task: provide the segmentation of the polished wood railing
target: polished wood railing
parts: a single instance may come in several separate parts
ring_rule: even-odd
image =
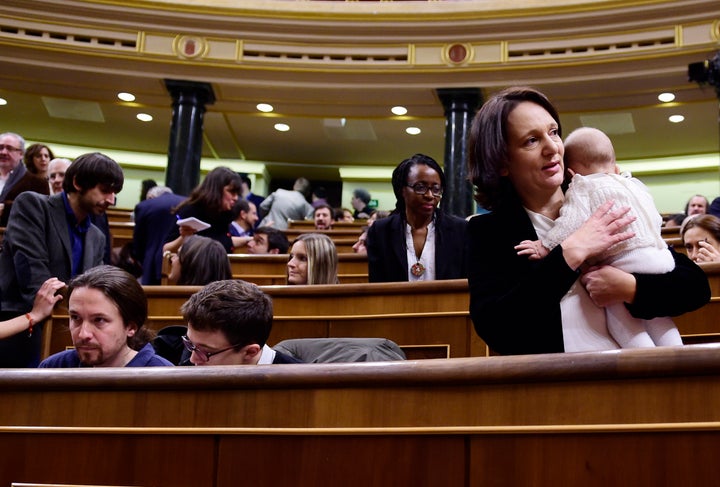
[[[613,352],[449,359],[382,363],[157,368],[6,370],[0,376],[0,485],[22,482],[30,483],[174,487],[199,486],[234,487],[252,475],[252,486],[302,485],[384,486],[389,485],[570,485],[599,486],[714,485],[717,480],[716,458],[720,432],[720,346],[696,345],[687,347],[629,350]]]

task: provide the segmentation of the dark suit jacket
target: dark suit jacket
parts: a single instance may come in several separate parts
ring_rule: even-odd
[[[0,307],[4,317],[26,313],[30,310],[36,293],[44,281],[53,276],[67,283],[72,276],[72,247],[62,194],[47,196],[31,192],[23,192],[15,200],[0,252]],[[25,331],[0,342],[0,367],[36,367],[39,357],[42,327],[36,327],[31,339]],[[103,264],[105,237],[97,227],[91,225],[85,237],[85,244],[81,271]]]
[[[2,201],[5,205],[2,215],[0,215],[0,227],[7,227],[9,215],[15,198],[20,194],[26,191],[31,191],[45,195],[49,195],[49,185],[47,181],[27,171],[23,172],[19,178],[16,179],[12,177],[20,173],[19,167],[8,180],[3,191],[4,197]],[[9,179],[15,179],[12,183]]]
[[[385,282],[408,281],[408,265],[405,240],[405,221],[396,213],[388,217],[378,220],[369,228],[366,242],[368,255],[369,282]],[[466,247],[466,221],[455,216],[438,214],[436,218],[435,245],[436,279],[441,280],[464,278],[467,276]]]
[[[229,254],[233,247],[229,229],[230,224],[232,220],[232,215],[230,211],[226,211],[218,213],[212,213],[199,203],[186,205],[179,209],[176,215],[180,218],[194,217],[211,225],[211,227],[196,233],[198,235],[208,237],[220,242]],[[169,242],[178,238],[180,234],[178,225],[173,225],[166,237],[164,241]]]
[[[276,350],[275,356],[272,363],[275,364],[287,364],[304,363],[303,361],[292,356],[281,352]]]
[[[514,246],[523,240],[538,240],[529,216],[514,195],[492,213],[472,217],[468,225],[469,255],[470,314],[478,335],[496,352],[504,354],[554,353],[564,351],[560,301],[579,276],[579,272],[569,268],[563,256],[561,246],[555,247],[546,258],[540,261],[531,261],[524,256],[518,256]],[[634,304],[626,306],[634,317],[645,319],[666,316],[674,316],[698,308],[709,301],[710,289],[704,272],[684,255],[673,253],[676,266],[669,274],[636,274],[637,288]]]
[[[143,270],[141,281],[142,285],[158,285],[161,281],[162,257],[162,249],[167,236],[176,224],[178,218],[170,211],[182,202],[186,197],[170,193],[166,193],[157,197],[140,202],[134,209],[134,218],[135,224],[133,236],[134,249],[136,257],[142,264]]]

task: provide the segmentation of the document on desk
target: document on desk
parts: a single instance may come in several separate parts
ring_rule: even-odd
[[[198,232],[210,228],[211,225],[194,217],[190,217],[188,218],[180,219],[176,222],[178,226],[188,226]]]

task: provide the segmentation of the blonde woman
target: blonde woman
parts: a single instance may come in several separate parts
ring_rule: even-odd
[[[295,239],[291,248],[287,268],[287,283],[291,285],[335,284],[339,282],[337,277],[338,257],[335,245],[327,235],[315,233],[307,233],[299,236]]]

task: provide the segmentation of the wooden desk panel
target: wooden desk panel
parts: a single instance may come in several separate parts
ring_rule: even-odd
[[[720,440],[720,345],[615,351],[611,352],[452,359],[366,364],[275,365],[271,366],[87,369],[5,370],[0,377],[0,454],[5,468],[0,469],[0,486],[14,481],[167,487],[206,485],[235,486],[241,471],[272,472],[254,477],[252,485],[269,486],[294,479],[294,485],[317,485],[318,478],[331,485],[357,486],[378,485],[639,485],[714,485],[717,479],[714,457]]]
[[[287,267],[288,258],[288,254],[268,254],[264,255],[242,254],[229,254],[228,257],[230,261],[233,275],[256,274],[262,274],[285,275]],[[339,254],[338,259],[338,274],[357,274],[368,273],[368,268],[367,255],[354,254]]]

